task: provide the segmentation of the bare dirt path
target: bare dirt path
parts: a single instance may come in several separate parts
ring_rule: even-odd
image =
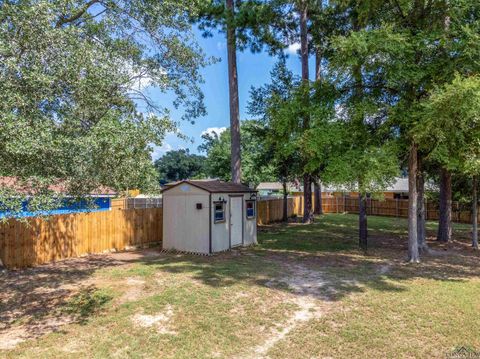
[[[313,319],[320,318],[328,309],[331,304],[329,295],[331,290],[328,286],[324,275],[321,271],[309,269],[304,264],[283,264],[286,276],[268,282],[267,286],[274,288],[278,286],[287,286],[291,292],[285,299],[298,307],[281,325],[280,328],[276,328],[269,333],[265,341],[251,350],[244,358],[268,358],[267,352],[281,341],[291,332],[303,323]]]

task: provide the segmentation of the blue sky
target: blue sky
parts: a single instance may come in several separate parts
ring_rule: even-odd
[[[188,148],[193,153],[198,153],[197,148],[201,143],[201,133],[210,128],[221,128],[229,126],[228,86],[227,67],[226,39],[224,34],[218,33],[210,38],[204,38],[196,31],[198,41],[208,56],[214,56],[222,60],[203,69],[202,72],[205,82],[202,86],[202,90],[205,96],[205,103],[208,115],[197,119],[193,125],[185,121],[180,123],[180,131],[193,141],[186,141],[173,134],[167,135],[163,145],[154,149],[153,159],[156,159],[170,149]],[[244,120],[249,118],[246,109],[251,86],[261,86],[269,81],[269,73],[276,61],[275,57],[270,57],[266,52],[254,54],[247,51],[237,53],[240,105],[240,119]],[[301,72],[301,66],[299,58],[295,51],[295,45],[286,50],[289,55],[287,61],[288,67],[299,76]],[[151,92],[152,98],[162,106],[168,106],[169,96]],[[172,111],[172,118],[177,121],[181,116],[181,112]],[[311,73],[313,68],[313,63],[311,63]]]

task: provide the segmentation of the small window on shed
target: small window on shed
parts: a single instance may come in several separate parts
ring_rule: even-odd
[[[225,203],[223,202],[214,202],[214,219],[215,223],[221,222],[225,221]]]
[[[255,201],[253,200],[247,200],[246,203],[246,217],[250,219],[253,218],[255,218]]]

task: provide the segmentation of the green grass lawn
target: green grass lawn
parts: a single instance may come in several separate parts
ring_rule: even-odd
[[[455,241],[447,245],[439,245],[431,241],[432,252],[418,265],[406,264],[406,222],[403,218],[369,217],[369,249],[367,255],[357,250],[356,215],[333,215],[320,216],[313,225],[274,225],[260,228],[258,247],[208,257],[167,254],[151,251],[134,254],[116,254],[89,260],[85,259],[8,274],[0,284],[0,346],[1,357],[142,358],[287,358],[444,357],[456,347],[465,346],[480,351],[480,284],[479,255],[468,246],[469,226],[455,225]],[[436,224],[428,223],[429,235],[434,238]]]

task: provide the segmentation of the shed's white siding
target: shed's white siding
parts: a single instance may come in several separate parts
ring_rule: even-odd
[[[242,212],[236,218],[242,219],[242,227],[243,245],[257,244],[257,223],[256,219],[257,209],[255,203],[255,218],[248,219],[246,215],[246,201],[251,199],[251,193],[211,193],[188,183],[182,183],[163,192],[163,249],[169,249],[206,254],[210,253],[210,239],[211,241],[211,249],[213,253],[227,250],[231,248],[231,227],[230,202],[233,196],[240,197],[242,205],[238,210]],[[214,202],[225,201],[225,221],[215,223]],[[197,209],[197,203],[201,203],[203,209]]]
[[[163,236],[163,249],[175,249],[181,251],[201,253],[209,254],[209,214],[210,208],[209,197],[209,193],[205,191],[188,184],[182,184],[164,193],[163,198],[164,217]],[[196,209],[196,203],[202,203],[202,209]]]

